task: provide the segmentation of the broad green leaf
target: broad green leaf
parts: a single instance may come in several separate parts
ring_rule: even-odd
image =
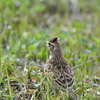
[[[31,44],[28,48],[29,51],[34,51],[36,48],[36,46],[32,45]]]

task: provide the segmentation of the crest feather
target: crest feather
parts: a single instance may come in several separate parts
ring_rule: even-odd
[[[51,39],[50,42],[56,42],[60,39],[57,37],[55,37]]]

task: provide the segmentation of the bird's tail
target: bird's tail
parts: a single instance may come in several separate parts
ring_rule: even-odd
[[[74,98],[72,99],[75,100],[80,100],[78,96],[75,92],[74,90],[70,89],[69,92],[70,97]]]

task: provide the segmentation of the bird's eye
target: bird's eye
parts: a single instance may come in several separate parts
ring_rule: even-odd
[[[47,43],[50,45],[51,45],[51,43]]]

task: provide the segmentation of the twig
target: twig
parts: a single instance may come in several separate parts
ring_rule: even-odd
[[[86,64],[93,61],[98,58],[100,58],[100,55],[86,62],[76,66],[72,68],[72,70],[76,68]]]

